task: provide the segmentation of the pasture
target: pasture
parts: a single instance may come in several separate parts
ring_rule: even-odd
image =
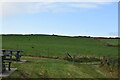
[[[118,48],[116,47],[109,47],[102,44],[98,41],[92,38],[78,38],[70,37],[58,36],[42,35],[22,35],[24,36],[20,35],[9,35],[5,36],[2,36],[2,44],[3,44],[2,48],[5,49],[14,49],[19,50],[17,49],[24,50],[24,55],[36,55],[34,56],[38,55],[51,56],[55,56],[64,57],[66,52],[67,52],[72,55],[87,56],[108,56],[113,57],[114,55],[114,57],[118,55]]]
[[[88,64],[85,62],[87,64],[80,64],[80,62],[75,62],[62,59],[66,57],[66,53],[70,54],[70,56],[81,56],[96,57],[100,57],[104,56],[110,58],[117,59],[118,55],[118,47],[110,47],[105,45],[99,41],[93,38],[89,38],[73,37],[64,36],[46,35],[3,35],[2,38],[2,48],[5,49],[24,50],[22,59],[24,59],[28,61],[29,62],[23,63],[14,63],[13,62],[12,67],[16,67],[19,69],[10,76],[8,77],[13,78],[113,78],[117,77],[117,69],[112,72],[112,73],[107,70],[107,67],[102,67],[102,68],[97,65]],[[116,40],[109,40],[107,39],[108,42],[111,43],[117,44]],[[59,59],[51,59],[48,57],[59,57]],[[49,58],[38,57],[40,56],[46,56]]]

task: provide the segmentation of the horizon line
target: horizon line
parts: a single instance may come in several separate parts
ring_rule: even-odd
[[[51,33],[0,33],[0,35],[5,35],[3,34],[8,35],[6,34],[11,35],[18,35],[16,34],[23,35],[30,35],[32,34],[35,35],[33,34],[37,35],[35,34],[40,35],[53,35],[62,36],[66,36],[75,37],[80,36],[93,37],[120,37],[120,36],[99,36],[87,35],[73,35],[63,34]]]

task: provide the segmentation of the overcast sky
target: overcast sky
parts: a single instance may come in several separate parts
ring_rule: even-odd
[[[94,36],[118,36],[118,3],[116,2],[17,2],[11,3],[13,2],[9,3],[2,3],[2,7],[0,9],[2,11],[0,14],[1,31],[0,33],[14,33],[14,34],[18,33],[22,34],[23,33],[27,33],[31,34],[31,33],[50,34],[71,35],[75,35]]]

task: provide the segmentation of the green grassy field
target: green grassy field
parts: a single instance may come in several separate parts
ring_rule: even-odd
[[[1,37],[3,38],[2,44],[3,42],[3,49],[12,49],[19,50],[17,49],[24,50],[24,55],[40,55],[51,56],[55,56],[64,57],[66,52],[67,52],[72,55],[89,56],[117,56],[118,54],[118,48],[116,47],[109,47],[102,44],[96,40],[91,38],[77,38],[63,37],[44,35],[35,35],[37,36],[33,35],[29,36],[25,35],[27,36],[5,36]]]
[[[3,49],[23,50],[24,50],[23,55],[27,55],[21,58],[24,59],[28,61],[29,62],[23,63],[14,63],[13,62],[12,67],[16,67],[19,69],[13,73],[13,74],[8,77],[13,78],[115,78],[117,75],[117,70],[111,73],[112,72],[107,71],[107,67],[103,68],[99,67],[99,65],[85,64],[81,64],[78,62],[73,62],[61,59],[57,59],[41,58],[36,56],[57,56],[61,58],[63,58],[67,55],[65,54],[68,53],[72,56],[95,56],[97,57],[104,56],[116,59],[118,56],[118,47],[112,47],[106,46],[102,43],[95,39],[91,38],[80,38],[60,36],[41,35],[3,35],[2,38]],[[118,40],[110,40],[111,43],[115,43],[116,44],[118,42],[114,42]],[[36,57],[31,57],[28,55],[32,55]]]

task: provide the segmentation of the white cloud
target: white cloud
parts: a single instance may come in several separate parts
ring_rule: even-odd
[[[57,9],[57,5],[49,2],[50,3],[45,3],[41,2],[43,3],[3,3],[2,6],[2,11],[1,12],[2,16],[5,16],[3,17],[8,16],[20,14],[29,13],[33,13],[46,12],[51,10],[55,10],[56,7]]]
[[[89,4],[81,3],[83,4],[79,3],[80,4],[76,3],[78,4],[70,4],[68,5],[72,7],[83,8],[97,8],[98,6],[99,5],[93,4]]]
[[[0,2],[0,16],[2,16],[2,4]]]
[[[50,3],[46,2],[48,3],[42,2],[40,3],[36,3],[32,4],[30,3],[26,5],[25,4],[26,10],[26,12],[31,13],[45,12],[55,9],[58,5],[57,5],[53,3],[52,3],[48,2]]]
[[[24,11],[24,7],[23,9],[21,5],[20,7],[20,4],[9,3],[6,3],[2,4],[2,16],[5,16],[3,17],[16,14],[20,13],[19,14]]]
[[[35,3],[31,2],[5,2],[0,5],[2,5],[0,9],[1,11],[0,10],[0,15],[4,16],[4,17],[8,16],[12,16],[20,14],[29,14],[27,13],[31,14],[33,13],[48,12],[64,12],[75,11],[72,9],[68,7],[81,8],[96,8],[100,6],[100,5],[104,5],[108,4],[106,2],[104,3],[105,2],[98,3],[94,2],[93,4],[93,2],[87,3],[89,2],[85,3],[86,2],[82,3],[84,2],[80,3],[82,2],[76,2],[72,3],[72,2],[69,3],[65,2],[67,3],[62,2],[64,3],[54,2],[33,2]],[[90,0],[92,1],[94,0]]]

